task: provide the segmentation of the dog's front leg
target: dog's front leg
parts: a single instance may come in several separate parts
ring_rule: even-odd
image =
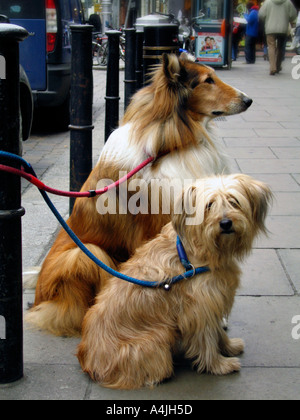
[[[220,336],[219,333],[221,329],[211,328],[207,326],[204,331],[199,334],[198,338],[199,342],[198,343],[199,354],[195,358],[193,363],[197,368],[198,373],[205,371],[217,375],[223,375],[231,373],[240,370],[240,362],[238,358],[232,357],[225,357],[221,354],[219,345],[220,339],[219,341]],[[234,348],[229,346],[233,343],[227,338],[228,341],[227,350]],[[195,342],[193,346],[195,349]],[[226,333],[222,330],[225,335]]]
[[[230,339],[226,333],[223,329],[221,329],[219,335],[220,335],[219,340],[219,347],[222,354],[226,356],[236,356],[241,354],[244,350],[244,342],[241,338],[236,338]]]

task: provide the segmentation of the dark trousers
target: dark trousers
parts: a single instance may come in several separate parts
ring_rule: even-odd
[[[246,35],[245,40],[245,58],[247,63],[251,64],[255,63],[256,57],[256,39],[258,38],[248,35]]]
[[[232,60],[236,60],[238,55],[238,42],[233,40],[232,41]]]

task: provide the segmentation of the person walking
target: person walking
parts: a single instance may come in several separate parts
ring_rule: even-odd
[[[258,13],[259,7],[250,1],[246,6],[248,10],[248,14],[244,14],[244,18],[246,19],[247,23],[246,27],[245,48],[245,58],[247,64],[254,64],[256,60],[256,43],[258,35],[259,23],[259,17]]]
[[[244,32],[242,25],[239,23],[234,21],[233,23],[232,40],[232,60],[235,61],[237,60],[239,51],[239,44],[243,36]]]
[[[270,74],[272,76],[281,71],[282,67],[281,67],[285,52],[285,46],[289,23],[292,23],[297,17],[297,11],[296,9],[290,0],[265,0],[259,12],[259,18],[264,21],[265,30],[267,41],[269,58],[270,68]]]

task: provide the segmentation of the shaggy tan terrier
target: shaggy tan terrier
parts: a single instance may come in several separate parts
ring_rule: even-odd
[[[230,314],[241,273],[237,262],[250,252],[254,238],[260,232],[266,233],[265,219],[272,196],[270,189],[264,184],[246,175],[237,174],[204,179],[186,188],[175,206],[172,222],[163,227],[162,231],[157,237],[141,246],[129,260],[120,267],[123,274],[150,282],[157,281],[158,287],[144,287],[121,280],[115,277],[110,279],[98,295],[95,305],[91,307],[84,318],[82,340],[78,349],[78,358],[84,371],[105,387],[131,389],[146,386],[153,386],[173,375],[173,355],[179,352],[190,360],[199,373],[205,371],[219,376],[240,370],[240,361],[236,356],[243,352],[244,342],[240,338],[230,339],[222,327],[222,317]],[[185,271],[180,260],[185,253],[191,268],[208,267],[208,271],[172,284],[171,279],[169,290],[159,286],[167,284],[169,280]],[[188,208],[203,209],[203,222],[198,224],[187,223]],[[180,251],[175,245],[179,237]]]

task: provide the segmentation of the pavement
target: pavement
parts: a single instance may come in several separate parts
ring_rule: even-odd
[[[135,407],[147,400],[167,401],[174,400],[177,405],[182,401],[213,400],[300,400],[300,176],[300,67],[289,57],[284,61],[282,73],[270,77],[268,63],[259,56],[255,65],[245,65],[241,57],[234,63],[231,70],[220,69],[216,72],[225,81],[247,93],[255,101],[246,113],[221,119],[217,123],[219,131],[232,162],[232,172],[243,172],[268,183],[275,194],[275,202],[267,220],[267,226],[270,232],[269,237],[261,237],[255,243],[252,255],[244,262],[242,280],[229,321],[228,336],[244,338],[246,344],[244,353],[241,357],[242,368],[240,372],[221,377],[205,374],[197,375],[186,362],[177,364],[173,378],[151,390],[143,389],[132,391],[109,390],[94,383],[81,370],[75,354],[80,338],[55,337],[43,332],[30,330],[24,324],[24,377],[17,382],[0,386],[0,400],[101,400],[108,411],[117,400],[136,401],[130,404]],[[22,204],[26,210],[26,215],[22,218],[23,240],[23,278],[28,281],[40,266],[59,229],[58,224],[44,203],[36,188],[22,180]],[[59,189],[69,189],[69,132],[44,135],[35,132],[24,145],[24,156],[33,166],[44,183]],[[104,142],[105,94],[106,71],[94,69],[94,106],[93,157],[96,162]],[[68,216],[68,199],[52,196],[54,202],[64,217]],[[120,71],[120,117],[124,106],[124,72]],[[24,292],[24,312],[34,298],[34,290],[26,288]]]

